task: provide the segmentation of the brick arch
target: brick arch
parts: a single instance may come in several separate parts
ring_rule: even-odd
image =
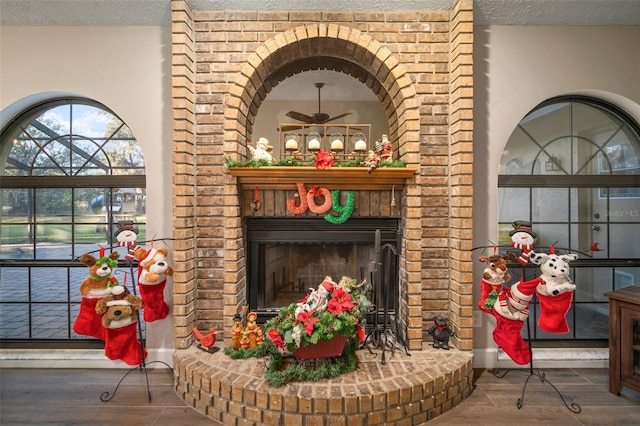
[[[329,69],[350,75],[369,87],[381,101],[387,117],[391,137],[398,142],[398,154],[410,164],[417,164],[418,152],[414,147],[418,146],[419,133],[418,102],[415,89],[403,65],[397,60],[389,49],[367,34],[345,25],[329,24],[306,24],[276,35],[259,46],[239,72],[226,98],[225,121],[224,130],[236,130],[225,132],[225,154],[232,158],[246,157],[246,139],[250,136],[257,111],[269,92],[283,80],[297,73],[313,69]]]

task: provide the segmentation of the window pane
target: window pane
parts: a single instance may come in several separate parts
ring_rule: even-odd
[[[33,241],[31,233],[34,227],[27,224],[15,225],[1,224],[0,241],[0,259],[33,259]]]
[[[65,303],[35,303],[31,305],[32,307],[32,339],[67,339],[69,334],[69,316],[68,305]]]
[[[640,224],[630,224],[626,225],[618,224],[609,226],[611,243],[610,250],[611,251],[610,258],[616,258],[631,259],[640,257],[640,246],[639,242],[640,230]]]
[[[68,285],[67,268],[63,267],[32,267],[31,286],[31,300],[37,302],[58,302],[68,300]]]
[[[613,290],[613,268],[603,267],[599,268],[575,267],[574,272],[576,289],[574,293],[576,302],[608,302],[607,298],[603,296],[604,293]]]
[[[2,305],[2,309],[0,309],[0,339],[29,339],[29,305],[26,303],[8,303]]]
[[[38,223],[70,223],[72,219],[71,217],[72,211],[72,192],[70,188],[38,188],[36,191],[36,219]]]
[[[600,188],[570,188],[570,220],[574,222],[589,222],[593,221],[598,222],[606,221],[606,200],[599,198]]]
[[[640,285],[640,268],[636,267],[625,268],[620,267],[615,269],[614,278],[614,288],[615,290],[623,288],[630,286],[636,286]]]
[[[640,198],[632,197],[632,193],[637,191],[640,196],[640,188],[610,188],[611,192],[611,196],[609,202],[609,209],[604,212],[611,222],[623,222],[640,223]],[[629,197],[615,196],[617,195],[628,194]]]
[[[29,299],[29,290],[28,286],[29,270],[28,268],[11,267],[2,267],[0,270],[0,302],[27,302]]]
[[[517,220],[529,220],[530,202],[530,188],[498,188],[498,195],[499,204],[498,209],[498,221],[502,223],[512,223]]]
[[[608,339],[609,335],[608,303],[581,303],[575,305],[576,324],[575,335],[575,339]]]
[[[547,249],[552,245],[559,248],[572,248],[569,242],[569,225],[565,224],[537,224],[533,223],[533,228],[536,232],[538,236],[535,246]]]
[[[568,221],[569,192],[567,188],[532,188],[532,222],[564,222]]]

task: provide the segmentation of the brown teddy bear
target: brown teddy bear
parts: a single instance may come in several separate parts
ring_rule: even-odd
[[[138,285],[140,293],[145,305],[144,314],[144,321],[149,322],[165,319],[169,312],[169,307],[164,300],[164,291],[166,284],[167,276],[173,275],[173,270],[170,266],[167,260],[168,252],[166,248],[160,248],[156,249],[152,247],[149,251],[141,247],[135,251],[135,259],[138,260]]]
[[[147,355],[147,351],[143,348],[141,343],[136,337],[138,318],[138,311],[143,308],[143,301],[140,297],[133,295],[123,286],[113,287],[112,294],[101,299],[96,306],[96,312],[102,316],[102,324],[106,332],[105,345],[105,355],[112,360],[121,360],[130,365],[139,365]]]
[[[118,284],[117,279],[112,275],[113,271],[117,266],[118,252],[113,252],[108,256],[105,255],[105,250],[101,248],[99,259],[90,254],[84,254],[78,260],[89,267],[89,276],[81,283],[79,291],[82,298],[79,312],[73,327],[73,330],[78,334],[94,337],[101,340],[105,340],[105,331],[102,325],[102,317],[96,313],[96,306],[99,300],[111,293],[111,287]]]

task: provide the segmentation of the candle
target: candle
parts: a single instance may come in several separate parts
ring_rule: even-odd
[[[290,139],[288,139],[285,144],[285,149],[288,150],[296,150],[298,149],[298,145],[296,140],[292,138]]]
[[[364,140],[360,139],[361,140],[357,140],[354,147],[355,151],[366,151],[367,147],[366,143]]]
[[[309,140],[308,147],[309,150],[319,150],[320,148],[320,142],[318,139],[314,138],[314,139]]]
[[[343,144],[343,143],[340,139],[336,139],[332,141],[331,146],[331,150],[334,151],[342,151],[344,147]]]

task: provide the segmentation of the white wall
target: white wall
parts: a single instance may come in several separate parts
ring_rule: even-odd
[[[640,45],[640,26],[610,27],[579,26],[563,27],[535,26],[528,27],[503,26],[475,27],[474,45],[474,247],[489,245],[489,241],[497,241],[497,177],[502,152],[510,135],[520,120],[540,102],[559,95],[578,94],[593,96],[615,104],[640,122],[640,56],[637,52]],[[498,361],[496,347],[491,334],[495,326],[495,319],[482,313],[483,327],[474,329],[475,366],[487,368],[509,364],[509,361]],[[474,306],[479,298],[479,281],[484,264],[477,262],[474,266]],[[474,259],[481,255],[474,252]]]
[[[172,238],[172,181],[171,166],[172,144],[171,101],[171,27],[31,27],[0,27],[0,126],[4,125],[17,111],[35,102],[61,94],[72,94],[96,100],[113,110],[132,130],[143,150],[146,166],[147,188],[147,234],[159,238]],[[150,351],[149,360],[156,358],[169,362],[173,346],[173,321],[171,316],[165,320],[147,324],[147,345]],[[171,301],[171,280],[166,287],[165,299]]]

